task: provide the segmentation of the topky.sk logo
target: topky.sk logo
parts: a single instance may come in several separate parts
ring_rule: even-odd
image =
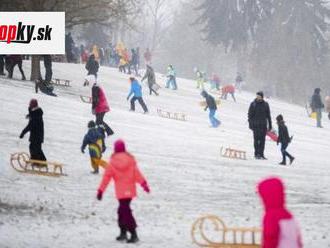
[[[0,12],[0,54],[37,54],[41,55],[44,54],[65,54],[65,12]]]
[[[20,22],[16,25],[1,25],[0,23],[0,42],[12,43],[23,43],[28,44],[30,43],[32,39],[40,41],[41,40],[51,40],[51,33],[52,29],[48,24],[47,26],[38,28],[37,31],[35,25],[25,25],[21,22]]]

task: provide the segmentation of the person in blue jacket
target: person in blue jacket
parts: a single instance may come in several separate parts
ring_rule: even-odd
[[[130,111],[135,111],[135,102],[137,99],[143,109],[144,113],[148,113],[148,109],[142,97],[142,88],[138,81],[138,80],[133,77],[131,77],[129,78],[131,85],[131,89],[127,97],[127,99],[128,101],[132,94],[133,96],[130,101],[131,106],[130,107]]]

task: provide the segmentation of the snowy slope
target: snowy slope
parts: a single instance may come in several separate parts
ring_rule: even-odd
[[[221,127],[217,129],[209,128],[207,114],[198,104],[201,99],[193,81],[178,79],[179,91],[161,89],[159,97],[149,96],[144,86],[145,98],[150,111],[150,115],[143,115],[139,105],[136,113],[128,112],[129,104],[126,100],[129,84],[127,75],[118,73],[116,69],[101,67],[99,79],[106,91],[111,110],[105,119],[115,131],[115,135],[108,139],[106,157],[110,154],[115,138],[125,138],[129,150],[134,154],[151,187],[152,193],[147,195],[139,189],[139,196],[132,204],[139,226],[138,232],[141,240],[137,247],[194,247],[191,241],[190,231],[193,221],[202,214],[211,213],[218,215],[230,226],[259,226],[262,216],[262,207],[255,191],[256,183],[265,176],[276,175],[283,177],[287,186],[288,205],[295,215],[302,228],[305,247],[330,247],[329,225],[330,213],[330,183],[328,154],[330,145],[330,123],[324,118],[324,129],[316,129],[314,121],[308,118],[303,108],[276,100],[269,100],[273,119],[279,112],[283,114],[294,140],[289,149],[297,158],[292,167],[282,167],[277,165],[281,158],[279,149],[274,142],[267,141],[265,154],[269,161],[254,161],[253,156],[252,135],[247,126],[247,109],[255,95],[243,92],[235,105],[230,99],[224,102],[220,109]],[[0,78],[0,247],[127,247],[113,240],[118,233],[116,221],[117,202],[114,197],[112,184],[108,189],[102,202],[95,201],[95,192],[102,175],[90,175],[89,155],[80,153],[80,146],[88,121],[92,118],[90,105],[80,101],[79,95],[89,95],[90,89],[82,86],[85,70],[83,65],[54,63],[54,76],[73,80],[71,88],[56,87],[57,98],[34,93],[32,83]],[[36,97],[44,111],[45,133],[44,151],[49,161],[62,161],[69,176],[61,179],[19,174],[9,166],[9,154],[18,151],[28,151],[28,135],[22,140],[17,139],[26,122],[27,105],[31,97]],[[248,161],[231,160],[220,157],[220,146],[247,150]],[[157,108],[188,114],[188,123],[157,117]],[[164,78],[159,76],[157,81],[163,85]],[[25,62],[25,69],[29,69],[29,63]]]

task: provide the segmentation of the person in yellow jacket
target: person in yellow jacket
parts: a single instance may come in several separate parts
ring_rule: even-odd
[[[93,45],[92,51],[92,55],[93,53],[95,57],[95,60],[99,61],[100,57],[99,53],[99,49],[97,45]]]

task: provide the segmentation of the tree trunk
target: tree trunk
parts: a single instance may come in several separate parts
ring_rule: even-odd
[[[32,55],[31,64],[31,76],[30,80],[33,81],[34,81],[42,79],[41,75],[40,66],[40,56],[38,55]]]

